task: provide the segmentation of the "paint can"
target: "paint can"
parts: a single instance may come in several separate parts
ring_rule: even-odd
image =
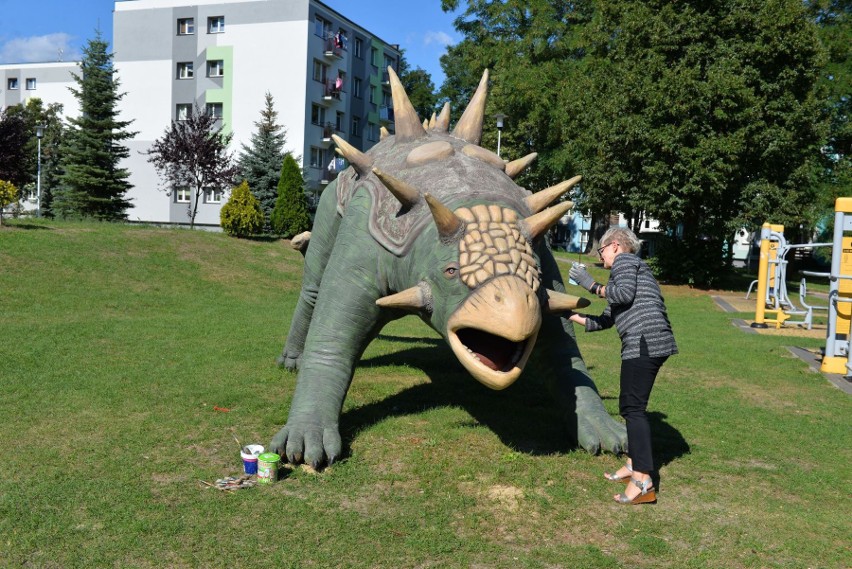
[[[270,484],[277,481],[280,458],[279,454],[269,452],[258,455],[257,471],[258,483],[263,484]]]
[[[258,473],[258,456],[264,452],[264,447],[261,445],[253,444],[251,445],[247,445],[241,449],[241,456],[244,467],[244,473],[248,475],[253,475]]]

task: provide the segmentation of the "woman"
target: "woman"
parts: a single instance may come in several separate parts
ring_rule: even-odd
[[[607,307],[600,316],[570,314],[569,319],[584,326],[587,333],[616,326],[622,343],[619,408],[626,422],[628,441],[628,458],[626,464],[614,473],[604,473],[606,480],[629,483],[624,492],[615,495],[613,499],[622,504],[656,503],[656,494],[651,475],[654,470],[650,429],[646,409],[654,382],[660,368],[669,356],[678,352],[660,289],[649,268],[636,254],[641,243],[629,228],[613,227],[603,235],[598,253],[605,267],[611,269],[610,279],[605,286],[596,282],[582,266],[576,265],[570,271],[570,277],[581,286],[607,300]]]

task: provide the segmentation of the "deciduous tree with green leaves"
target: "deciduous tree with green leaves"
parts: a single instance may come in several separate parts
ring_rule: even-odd
[[[283,162],[278,187],[278,198],[272,215],[271,224],[273,232],[286,238],[290,238],[311,228],[311,220],[308,211],[307,198],[304,191],[305,181],[301,170],[292,155],[287,154]]]
[[[19,190],[13,183],[0,179],[0,226],[2,225],[3,217],[3,209],[7,206],[15,202],[19,199]]]
[[[227,148],[234,134],[222,132],[222,127],[215,116],[204,112],[196,105],[190,112],[185,120],[173,121],[162,137],[154,141],[147,153],[149,162],[153,164],[164,183],[162,189],[170,193],[180,188],[189,188],[192,193],[187,208],[187,216],[191,229],[195,221],[204,190],[222,189],[234,186],[239,170]]]
[[[120,83],[113,65],[113,55],[107,51],[108,45],[98,30],[94,39],[89,40],[83,50],[83,57],[80,63],[80,74],[71,74],[79,87],[70,89],[80,103],[80,116],[71,119],[61,149],[61,187],[55,192],[54,209],[60,216],[89,217],[102,220],[120,220],[126,218],[126,211],[131,204],[124,195],[133,186],[128,182],[129,172],[120,166],[120,162],[129,156],[129,149],[121,143],[136,135],[127,129],[132,121],[118,121],[118,104],[125,94],[119,92]]]
[[[257,130],[251,137],[250,145],[243,144],[241,153],[238,159],[238,165],[241,177],[246,180],[252,192],[258,199],[265,216],[269,219],[276,202],[278,194],[277,190],[281,168],[285,153],[284,148],[286,141],[286,129],[276,122],[278,113],[274,109],[274,103],[272,95],[268,91],[265,96],[265,106],[261,113],[261,120],[254,123]]]

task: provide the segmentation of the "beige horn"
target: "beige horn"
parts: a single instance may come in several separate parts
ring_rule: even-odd
[[[506,164],[505,172],[510,178],[514,179],[521,173],[537,158],[538,154],[534,152],[516,160],[514,160]]]
[[[425,283],[419,283],[419,284],[389,296],[383,297],[376,300],[376,305],[385,308],[393,308],[413,311],[426,310],[431,310],[432,301],[430,287]]]
[[[390,80],[394,111],[395,137],[396,142],[407,142],[421,137],[427,134],[396,73],[389,65],[388,70]]]
[[[481,80],[470,102],[452,132],[452,136],[459,138],[476,145],[480,145],[487,94],[487,85],[490,72],[486,69],[483,73]]]
[[[437,227],[442,242],[449,242],[457,240],[461,235],[464,225],[463,221],[459,217],[436,198],[429,193],[425,193],[424,197],[429,207]]]
[[[333,133],[332,138],[336,146],[336,152],[348,161],[354,167],[361,178],[370,174],[372,166],[372,159],[367,155],[363,153],[354,147],[337,135]]]
[[[591,303],[589,299],[558,292],[547,288],[546,292],[548,301],[544,311],[551,314],[582,308],[588,307]]]
[[[446,102],[436,120],[432,130],[436,132],[446,132],[449,130],[450,116],[450,103]]]
[[[410,209],[420,201],[420,194],[416,189],[407,183],[394,177],[389,174],[382,171],[378,168],[374,167],[372,171],[385,187],[393,194],[403,207]]]
[[[573,207],[573,202],[562,202],[533,215],[523,220],[522,224],[526,227],[530,237],[534,239],[542,235],[551,227],[568,211]]]
[[[525,202],[533,213],[538,213],[567,192],[583,178],[578,175],[568,180],[535,193],[525,198]]]

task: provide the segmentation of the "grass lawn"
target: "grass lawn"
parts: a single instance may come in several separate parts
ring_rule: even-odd
[[[414,317],[391,324],[367,351],[358,368],[340,422],[347,449],[345,460],[318,475],[302,468],[288,469],[279,483],[226,494],[199,483],[242,472],[237,442],[266,444],[285,421],[297,376],[275,366],[300,288],[302,257],[283,242],[237,240],[218,234],[136,226],[12,220],[0,229],[0,440],[4,480],[0,494],[0,567],[92,568],[217,567],[558,568],[849,568],[852,473],[852,399],[790,354],[785,346],[820,347],[822,340],[744,334],[716,307],[707,292],[681,287],[663,287],[681,353],[664,366],[649,404],[661,482],[657,506],[619,507],[610,497],[621,488],[600,475],[620,462],[611,455],[594,456],[567,447],[558,417],[535,382],[523,377],[507,391],[493,392],[467,377],[438,336]],[[617,416],[619,344],[615,331],[577,335],[586,360],[610,412]]]

